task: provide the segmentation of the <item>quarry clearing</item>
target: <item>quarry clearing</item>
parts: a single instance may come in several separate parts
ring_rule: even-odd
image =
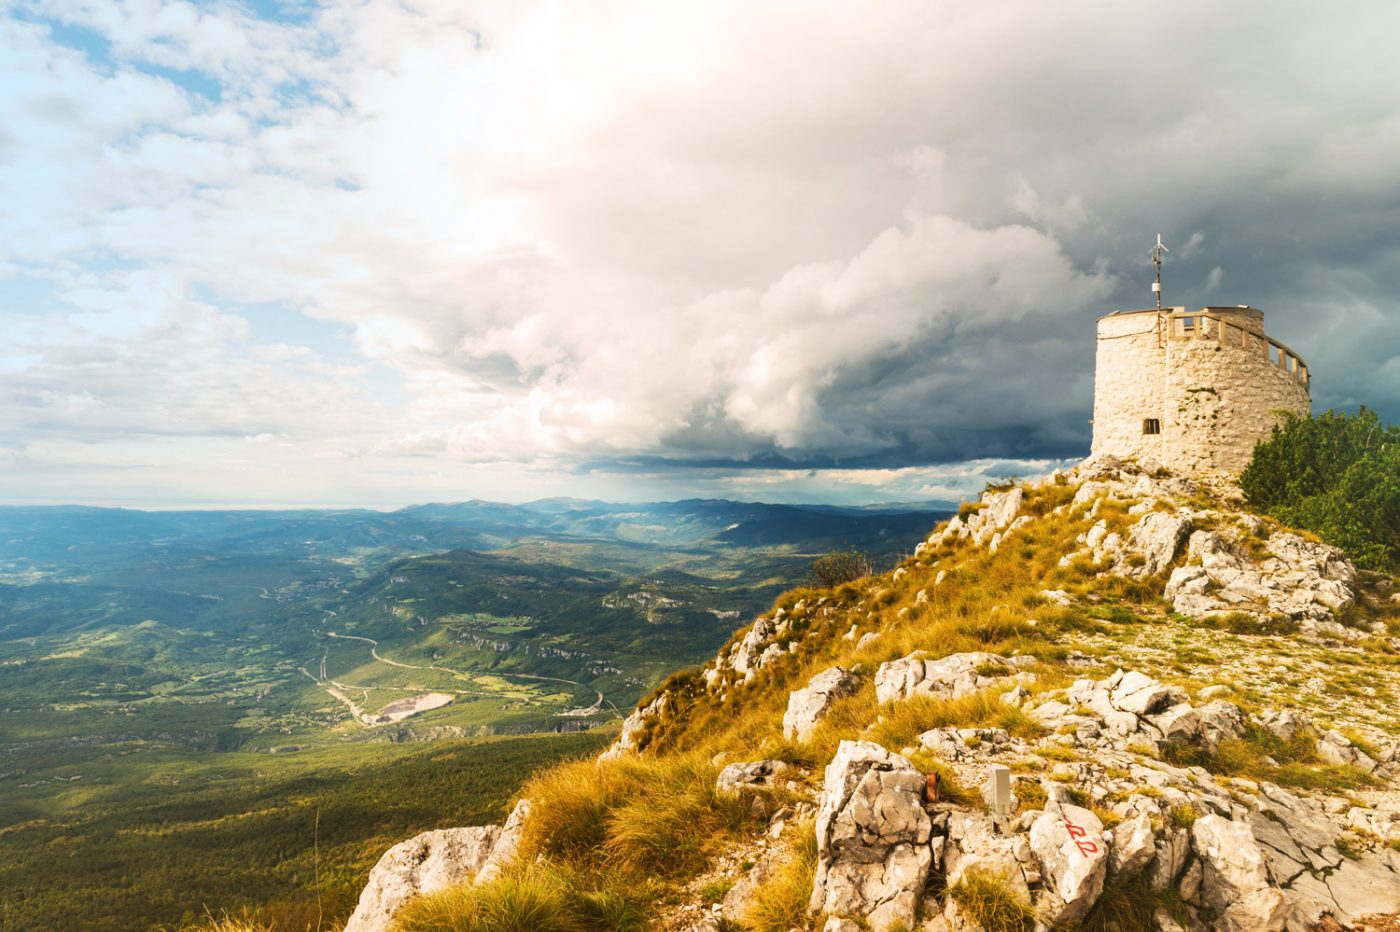
[[[396,723],[418,714],[439,708],[453,701],[455,693],[433,692],[398,699],[383,707],[378,713],[371,714],[342,690],[354,689],[363,691],[366,701],[372,687],[347,685],[330,678],[325,670],[326,655],[322,655],[318,677],[303,667],[300,671],[312,679],[333,698],[345,705],[355,720],[365,727]],[[412,665],[380,655],[377,641],[367,637],[327,632],[327,636],[334,639],[360,641],[369,645],[370,655],[376,662],[403,669],[439,672],[455,678],[477,679],[470,674],[437,665]],[[559,714],[569,717],[585,717],[595,714],[606,706],[617,712],[616,706],[600,691],[581,683],[561,678],[538,675],[514,673],[503,674],[498,672],[495,676],[540,681],[556,682],[591,690],[597,696],[592,706],[570,709]],[[455,694],[466,694],[456,690]]]
[[[417,714],[441,707],[453,701],[454,697],[448,694],[435,692],[412,697],[403,698],[390,703],[382,708],[371,720],[373,724],[386,724],[398,722]]]

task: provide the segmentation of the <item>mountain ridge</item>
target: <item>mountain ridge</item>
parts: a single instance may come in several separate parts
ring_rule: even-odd
[[[826,590],[794,589],[739,633],[702,670],[677,673],[637,706],[611,749],[597,760],[538,773],[521,791],[515,819],[516,872],[471,884],[472,864],[437,894],[410,899],[361,928],[494,928],[478,911],[543,883],[558,928],[763,929],[1160,929],[1392,928],[1400,909],[1400,755],[1394,699],[1400,686],[1400,599],[1391,576],[1359,572],[1335,548],[1244,511],[1237,489],[1104,459],[1038,483],[992,491],[941,526],[893,571]],[[1010,765],[1012,800],[1002,814],[986,809],[979,789],[1002,761]],[[632,902],[632,919],[599,919],[598,901]],[[935,803],[924,795],[935,774],[942,790]],[[666,850],[675,863],[664,870],[653,859]]]

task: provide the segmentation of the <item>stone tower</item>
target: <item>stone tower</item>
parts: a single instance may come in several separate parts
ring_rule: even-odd
[[[1092,454],[1149,460],[1178,472],[1216,471],[1237,474],[1249,463],[1256,442],[1267,437],[1284,412],[1306,416],[1310,410],[1309,370],[1300,357],[1264,333],[1262,311],[1248,307],[1208,307],[1189,313],[1184,307],[1116,312],[1098,319]]]

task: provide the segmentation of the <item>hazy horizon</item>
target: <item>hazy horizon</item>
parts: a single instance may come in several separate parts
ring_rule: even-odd
[[[666,504],[691,499],[711,501],[730,501],[747,504],[782,505],[798,507],[832,507],[853,509],[888,507],[935,511],[958,504],[952,500],[884,500],[843,504],[815,498],[810,499],[768,500],[753,498],[736,498],[724,499],[695,496],[668,499],[626,500],[551,496],[511,501],[498,499],[466,499],[426,501],[403,503],[329,503],[181,502],[106,504],[78,501],[14,501],[0,500],[0,508],[75,508],[148,512],[226,511],[370,511],[388,513],[432,505],[455,505],[475,502],[521,506],[554,501],[573,501],[617,506]]]

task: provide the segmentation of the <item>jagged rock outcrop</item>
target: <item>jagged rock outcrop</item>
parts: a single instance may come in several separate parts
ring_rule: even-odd
[[[1029,657],[1007,657],[985,652],[965,652],[934,659],[928,659],[916,654],[881,664],[875,676],[877,698],[881,703],[907,699],[915,695],[960,697],[1013,678],[1023,682],[1034,682],[1034,675],[1018,673],[1018,667],[1033,665],[1035,660]]]
[[[1042,917],[1049,923],[1075,922],[1083,918],[1097,901],[1103,889],[1108,863],[1108,851],[1101,820],[1091,811],[1071,804],[1054,804],[1033,822],[1029,834],[1029,847],[1040,863],[1047,882],[1047,893],[1041,900]]]
[[[345,926],[345,932],[383,932],[390,928],[394,914],[410,899],[470,880],[487,865],[503,831],[498,825],[428,831],[393,846],[380,859],[372,870],[354,912]]]
[[[1156,840],[1151,819],[1146,813],[1140,813],[1120,823],[1112,831],[1109,848],[1110,852],[1109,875],[1135,877],[1156,857]]]
[[[1116,533],[1102,519],[1080,538],[1081,549],[1062,558],[1061,565],[1068,566],[1081,554],[1106,571],[1125,576],[1152,577],[1173,566],[1163,592],[1177,613],[1194,618],[1237,613],[1283,617],[1302,623],[1304,633],[1337,639],[1356,639],[1365,635],[1338,624],[1334,617],[1356,600],[1357,572],[1339,549],[1288,531],[1271,531],[1262,520],[1251,515],[1194,510],[1181,502],[1197,490],[1189,480],[1166,480],[1135,474],[1120,464],[1081,467],[1081,472],[1102,477],[1082,483],[1072,502],[1075,507],[1086,507],[1095,516],[1104,500],[1138,501],[1129,509],[1142,515],[1125,534]]]
[[[1048,699],[1029,710],[1065,738],[1071,735],[1080,743],[1124,748],[1133,743],[1154,748],[1168,742],[1198,743],[1211,750],[1224,738],[1238,737],[1244,729],[1244,716],[1237,706],[1224,700],[1216,700],[1198,707],[1191,705],[1185,692],[1178,687],[1169,686],[1136,671],[1125,673],[1121,670],[1105,680],[1078,680],[1059,698]]]
[[[862,678],[847,668],[838,666],[827,669],[813,677],[807,686],[791,693],[783,721],[784,738],[804,742],[809,740],[818,723],[825,717],[834,702],[842,698],[855,694],[860,688]]]
[[[742,677],[745,683],[751,681],[759,669],[773,657],[781,655],[781,648],[771,642],[776,632],[777,623],[773,619],[759,618],[738,644],[732,656],[731,666],[735,673]]]
[[[788,773],[791,769],[790,765],[781,760],[760,760],[762,761],[734,763],[725,766],[717,777],[716,788],[719,793],[737,794],[747,789],[761,788],[771,786],[777,778]]]
[[[1129,531],[1129,542],[1133,552],[1141,556],[1141,563],[1132,561],[1120,568],[1123,575],[1153,576],[1164,570],[1172,563],[1193,528],[1192,517],[1183,514],[1152,511],[1143,516]]]
[[[1202,869],[1197,901],[1217,917],[1219,928],[1245,930],[1282,930],[1287,916],[1286,902],[1282,892],[1271,884],[1264,854],[1248,824],[1242,821],[1232,821],[1213,813],[1196,820],[1192,828],[1192,845],[1201,862]]]
[[[751,817],[764,822],[691,889],[709,890],[676,927],[714,930],[741,918],[760,887],[781,876],[793,834],[811,815],[796,798],[816,799],[817,869],[809,903],[831,929],[912,927],[977,931],[975,908],[959,903],[955,891],[972,876],[1001,883],[1049,929],[1083,922],[1109,886],[1136,882],[1172,905],[1153,919],[1160,930],[1303,930],[1344,928],[1369,915],[1400,915],[1400,744],[1385,729],[1390,684],[1343,678],[1344,695],[1369,698],[1369,719],[1319,704],[1312,712],[1258,707],[1326,693],[1324,676],[1297,696],[1269,681],[1319,673],[1318,661],[1290,651],[1287,666],[1257,668],[1248,651],[1279,635],[1232,617],[1197,627],[1141,597],[1144,581],[1164,588],[1176,611],[1189,617],[1240,612],[1295,619],[1329,659],[1361,648],[1334,642],[1388,633],[1341,627],[1336,614],[1360,597],[1364,610],[1387,605],[1388,590],[1356,572],[1335,550],[1205,499],[1201,484],[1105,460],[1055,478],[1050,502],[1022,488],[985,493],[980,508],[950,522],[920,545],[915,558],[884,578],[777,607],[727,645],[704,670],[634,712],[607,757],[645,749],[658,718],[689,715],[693,703],[738,715],[760,689],[790,688],[783,737],[804,742],[835,701],[862,685],[851,669],[830,666],[802,686],[791,673],[816,657],[853,666],[891,656],[881,649],[926,616],[948,624],[948,611],[966,597],[973,610],[1047,632],[1037,657],[979,651],[939,657],[939,646],[880,664],[872,678],[881,706],[921,696],[960,697],[991,690],[1020,711],[978,709],[980,726],[930,728],[896,749],[857,739],[842,741],[817,790],[807,773],[771,759],[727,764],[715,781],[719,793],[751,795]],[[979,604],[970,565],[1002,571],[1013,558],[1040,569],[1059,559],[1066,569],[1009,589],[1004,604]],[[1035,520],[1074,528],[1048,558],[1025,551],[991,557],[1003,540]],[[1013,770],[1011,813],[994,817],[974,799],[997,763]],[[966,793],[925,802],[926,777],[910,759],[932,764]],[[909,721],[885,706],[881,722],[851,736],[891,734]],[[778,735],[758,733],[744,754],[776,753]],[[1044,690],[1067,670],[1094,671],[1064,688]],[[1269,780],[1317,782],[1304,792]],[[718,878],[733,884],[717,903]],[[1190,689],[1163,680],[1178,673]],[[781,793],[754,792],[780,783]]]
[[[600,755],[600,759],[609,760],[638,751],[644,744],[647,735],[655,721],[662,714],[670,700],[668,695],[663,693],[644,706],[640,706],[631,713],[625,719],[618,737],[612,745]]]
[[[1338,548],[1307,540],[1290,532],[1276,532],[1263,542],[1264,556],[1258,558],[1248,549],[1214,531],[1196,531],[1189,539],[1186,564],[1174,569],[1163,592],[1178,613],[1194,617],[1242,611],[1263,616],[1276,613],[1298,621],[1331,623],[1334,615],[1355,601],[1356,572]]]
[[[915,558],[919,557],[949,540],[971,540],[976,546],[987,546],[994,552],[1002,541],[1031,520],[1030,516],[1019,514],[1024,502],[1024,490],[1018,487],[1002,491],[988,491],[981,494],[981,508],[964,516],[957,515],[941,530],[937,531],[915,548]]]
[[[935,729],[920,738],[954,768],[964,785],[978,785],[987,775],[987,763],[1011,755],[1035,762],[1037,744],[1092,748],[1081,762],[1061,762],[1019,779],[1041,784],[1044,810],[1021,808],[1000,825],[987,813],[941,803],[927,808],[918,799],[921,777],[904,758],[869,742],[843,742],[827,773],[818,825],[819,867],[811,906],[839,915],[868,919],[877,929],[908,920],[906,911],[929,869],[943,872],[943,887],[953,889],[974,868],[1008,885],[1011,895],[1025,898],[1045,925],[1078,923],[1094,908],[1108,880],[1145,874],[1154,890],[1174,888],[1198,927],[1258,931],[1309,928],[1326,917],[1348,924],[1365,915],[1400,912],[1400,851],[1373,843],[1358,851],[1357,839],[1400,837],[1400,792],[1360,792],[1371,801],[1338,820],[1336,800],[1300,796],[1273,784],[1235,779],[1225,786],[1206,771],[1142,757],[1143,740],[1162,740],[1166,716],[1193,722],[1174,739],[1204,748],[1242,733],[1249,717],[1223,699],[1192,707],[1184,691],[1131,670],[1101,680],[1082,680],[1038,706],[1081,721],[1074,731],[1028,741],[995,729]],[[969,919],[951,898],[936,905],[932,928],[971,928]],[[1118,822],[1107,831],[1098,813],[1107,810]],[[1073,800],[1104,800],[1097,812]],[[1350,856],[1341,854],[1340,839],[1350,833]],[[1267,713],[1260,717],[1276,723],[1291,717]]]
[[[907,759],[869,742],[842,741],[827,770],[817,820],[818,864],[810,908],[833,914],[863,917],[877,932],[901,925],[911,928],[932,860],[930,845],[932,823],[921,802],[926,779]]]
[[[486,861],[482,866],[476,878],[479,883],[492,880],[517,859],[525,822],[531,813],[531,802],[527,799],[522,799],[516,804],[503,827]]]
[[[344,932],[384,932],[391,928],[394,914],[411,899],[463,883],[490,881],[512,863],[517,855],[524,823],[530,812],[529,800],[521,800],[513,809],[504,826],[493,825],[435,830],[422,833],[389,849],[373,868]]]

